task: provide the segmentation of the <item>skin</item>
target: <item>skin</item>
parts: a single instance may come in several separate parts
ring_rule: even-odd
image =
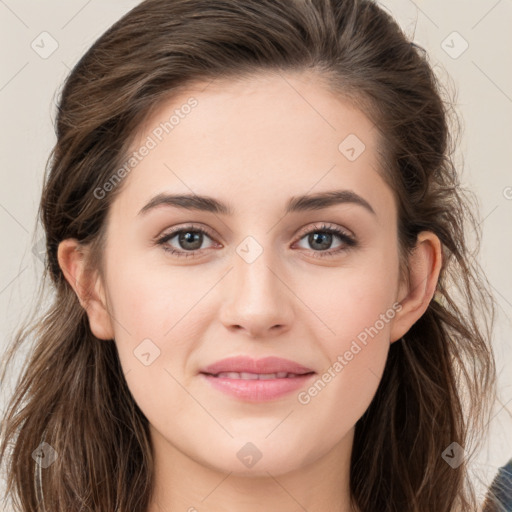
[[[422,232],[410,260],[410,286],[398,280],[397,212],[393,194],[377,171],[377,129],[364,114],[320,85],[318,79],[305,74],[264,74],[244,80],[198,84],[161,105],[142,126],[132,148],[138,149],[155,128],[193,95],[199,104],[129,173],[109,211],[102,273],[84,270],[88,251],[71,238],[59,244],[59,264],[88,314],[91,330],[99,339],[114,339],[132,396],[150,422],[155,459],[155,491],[148,512],[197,510],[251,512],[258,510],[349,512],[349,469],[355,424],[367,409],[379,385],[390,345],[401,338],[425,311],[434,293],[441,264],[441,242],[432,232]],[[198,374],[199,368],[231,355],[246,354],[256,358],[274,355],[297,361],[322,375],[363,331],[388,311],[395,314],[315,397],[301,405],[295,391],[276,400],[256,404],[232,398],[210,387]],[[284,214],[284,206],[291,196],[346,188],[365,198],[376,215],[353,203],[336,204],[325,209]],[[163,206],[138,214],[151,198],[163,192],[208,195],[230,204],[233,216]],[[214,236],[205,235],[196,257],[175,257],[151,240],[189,222],[211,230]],[[324,222],[352,234],[359,244],[351,248],[334,235],[330,246],[316,251],[306,235]],[[355,134],[367,146],[357,159],[350,161],[337,148],[348,134]],[[159,348],[161,354],[147,367],[133,353],[147,337]],[[252,236],[264,252],[250,264],[235,251],[247,236]],[[250,468],[241,463],[236,453],[249,441],[261,452],[261,459]],[[174,238],[166,244],[184,252],[191,250]],[[314,257],[338,248],[346,248],[332,257]]]

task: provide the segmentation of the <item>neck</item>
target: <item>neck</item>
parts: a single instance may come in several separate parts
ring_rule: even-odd
[[[168,512],[176,510],[186,512],[258,512],[262,510],[278,510],[282,512],[295,512],[302,509],[311,512],[355,512],[350,503],[349,475],[351,450],[353,441],[353,429],[333,448],[310,464],[284,473],[278,470],[278,463],[275,470],[256,470],[248,476],[234,471],[222,471],[194,459],[179,451],[157,432],[151,429],[155,468],[155,478],[152,498],[147,512]]]

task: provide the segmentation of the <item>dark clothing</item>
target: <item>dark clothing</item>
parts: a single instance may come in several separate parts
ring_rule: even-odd
[[[506,465],[500,468],[489,489],[486,502],[484,508],[484,512],[512,512],[512,459],[510,459]],[[499,504],[493,504],[490,498],[493,493],[496,497]]]

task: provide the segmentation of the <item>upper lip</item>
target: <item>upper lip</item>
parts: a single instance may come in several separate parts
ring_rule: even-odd
[[[225,372],[242,372],[258,374],[284,372],[296,374],[304,374],[314,372],[313,370],[293,361],[277,357],[267,357],[259,359],[254,359],[247,356],[236,356],[223,359],[216,362],[201,369],[199,373],[206,373],[214,375]]]

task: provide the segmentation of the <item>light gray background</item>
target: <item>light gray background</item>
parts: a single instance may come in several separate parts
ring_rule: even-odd
[[[479,198],[483,232],[481,259],[499,303],[498,319],[495,334],[495,346],[500,388],[500,399],[491,422],[491,435],[474,468],[474,477],[489,483],[499,466],[512,457],[512,353],[510,338],[512,310],[512,232],[512,141],[512,74],[510,69],[512,49],[512,4],[510,0],[453,1],[431,0],[388,0],[380,3],[390,11],[416,43],[424,47],[443,82],[457,88],[456,109],[463,123],[464,130],[457,158],[461,168],[462,182],[475,190]],[[0,321],[2,352],[9,341],[11,334],[30,310],[42,265],[33,252],[33,237],[44,166],[55,140],[53,124],[57,94],[70,69],[98,36],[138,2],[134,0],[47,0],[43,2],[24,0],[0,0],[1,71],[0,76],[1,135],[0,220],[2,239],[0,255],[0,306],[2,313]],[[2,412],[6,397],[12,390],[12,381],[2,383]],[[20,365],[11,371],[16,379]],[[59,46],[48,57],[53,44]]]

